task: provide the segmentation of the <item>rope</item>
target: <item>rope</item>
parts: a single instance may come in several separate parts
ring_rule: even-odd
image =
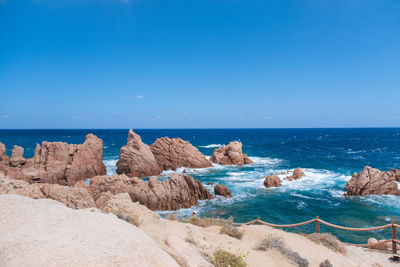
[[[275,224],[264,222],[260,220],[259,219],[259,223],[270,226],[280,228],[295,227],[304,225],[312,223],[316,221],[318,219],[313,219],[311,220],[295,224],[281,225]]]
[[[320,219],[319,218],[319,222],[321,222],[321,223],[331,227],[343,230],[354,231],[367,231],[378,230],[387,228],[392,227],[392,224],[389,224],[381,226],[368,228],[356,228],[346,227],[340,226],[326,222]]]

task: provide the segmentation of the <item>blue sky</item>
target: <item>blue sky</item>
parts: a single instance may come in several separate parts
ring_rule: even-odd
[[[0,0],[0,128],[135,128],[308,127],[400,127],[400,0],[287,1],[187,0],[178,1],[127,0],[81,1],[45,0],[24,1],[14,0]]]

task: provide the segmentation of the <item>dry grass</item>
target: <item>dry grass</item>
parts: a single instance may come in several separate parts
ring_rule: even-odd
[[[214,252],[213,259],[212,257],[211,262],[214,266],[219,267],[244,267],[247,265],[244,261],[242,256],[233,254],[228,252],[221,249],[218,249],[218,250]]]
[[[305,267],[309,266],[309,263],[307,259],[301,257],[298,253],[293,251],[287,247],[285,241],[282,237],[274,235],[269,235],[258,243],[257,242],[256,249],[258,250],[265,251],[271,249],[275,249],[277,250],[284,255],[292,262],[296,264],[301,267]]]
[[[138,227],[143,223],[143,221],[140,217],[136,215],[132,215],[122,212],[117,212],[119,213],[115,214],[118,218],[125,221]]]
[[[169,213],[166,218],[167,219],[173,221],[177,220],[176,219],[176,215],[173,213]]]
[[[232,237],[239,239],[239,240],[242,239],[243,235],[243,232],[239,231],[238,228],[237,228],[231,224],[226,224],[223,226],[222,227],[220,231],[220,234],[226,234]]]
[[[233,220],[232,218],[226,219],[217,218],[213,218],[203,217],[205,218],[198,217],[194,215],[189,218],[185,219],[179,219],[178,221],[186,223],[190,223],[197,226],[203,227],[207,227],[212,225],[223,226],[228,224],[232,226]]]
[[[327,258],[324,262],[320,263],[319,267],[333,267],[333,266]]]
[[[321,244],[326,247],[336,252],[341,252],[339,253],[345,254],[346,252],[346,247],[333,235],[329,233],[313,233],[305,236],[317,244]]]

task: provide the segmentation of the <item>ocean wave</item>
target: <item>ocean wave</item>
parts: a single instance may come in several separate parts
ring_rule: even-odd
[[[251,164],[254,166],[255,165],[261,166],[259,165],[266,166],[274,166],[282,163],[283,161],[282,159],[266,157],[248,157],[255,163]]]
[[[117,167],[116,164],[118,160],[119,159],[107,159],[103,160],[103,162],[106,167],[106,174],[109,175],[114,175],[116,172]]]
[[[217,148],[223,146],[220,144],[209,144],[211,145],[200,146],[198,147],[207,148]]]

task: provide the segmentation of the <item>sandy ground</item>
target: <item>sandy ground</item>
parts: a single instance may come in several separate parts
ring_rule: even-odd
[[[319,266],[320,263],[327,259],[335,266],[398,266],[395,264],[391,264],[388,260],[392,253],[372,250],[350,246],[346,246],[348,252],[344,255],[333,251],[322,245],[318,245],[302,235],[287,232],[262,225],[243,226],[239,228],[244,234],[242,240],[237,239],[226,235],[219,234],[220,228],[216,226],[204,228],[189,224],[165,220],[161,219],[158,224],[154,224],[142,225],[141,228],[162,247],[167,250],[164,240],[173,235],[183,240],[189,237],[196,242],[194,245],[190,244],[195,250],[200,251],[204,254],[210,254],[217,249],[221,248],[235,254],[239,254],[244,256],[248,266],[297,266],[276,250],[262,251],[254,250],[259,240],[270,234],[278,235],[283,237],[288,247],[297,252],[304,258],[308,260],[311,266]],[[190,255],[187,260],[190,262]]]
[[[258,241],[271,234],[283,237],[288,247],[308,260],[311,266],[317,266],[327,258],[335,266],[398,266],[389,262],[390,253],[348,246],[345,254],[335,252],[322,245],[316,244],[304,236],[261,225],[243,226],[239,228],[244,234],[241,240],[219,233],[221,227],[213,226],[203,228],[191,224],[163,219],[140,204],[132,203],[131,208],[123,196],[110,206],[116,209],[120,206],[142,218],[140,229],[110,214],[106,214],[97,209],[83,210],[72,210],[53,200],[45,199],[35,200],[15,195],[0,195],[0,266],[138,266],[212,266],[210,262],[214,251],[219,248],[243,256],[248,266],[297,266],[276,250],[260,251],[254,249]]]
[[[58,202],[50,199],[33,199],[17,195],[0,195],[0,266],[141,266],[179,266],[174,260],[140,229],[131,224],[119,219],[114,214],[106,214],[96,209],[88,210],[73,210]]]

